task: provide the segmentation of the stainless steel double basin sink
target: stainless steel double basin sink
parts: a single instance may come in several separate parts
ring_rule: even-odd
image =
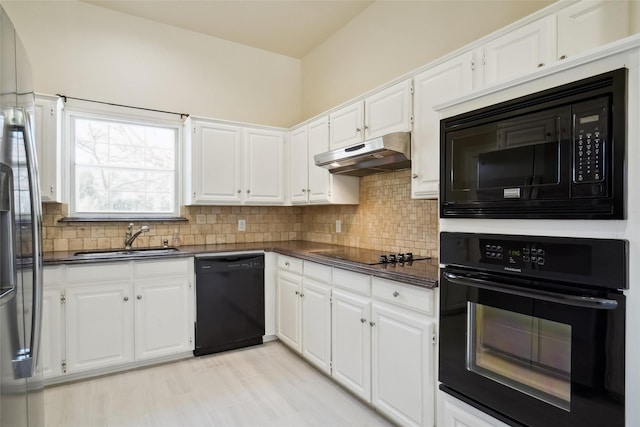
[[[166,255],[177,254],[181,252],[178,248],[172,247],[164,247],[160,248],[147,248],[133,249],[129,251],[125,250],[113,250],[91,251],[74,252],[74,258],[85,259],[100,259],[123,258],[128,258],[149,257]]]

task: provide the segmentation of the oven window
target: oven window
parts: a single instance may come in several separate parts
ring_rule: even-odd
[[[490,379],[568,411],[570,407],[571,393],[571,325],[564,324],[471,302],[469,302],[469,331],[467,347],[467,369]]]

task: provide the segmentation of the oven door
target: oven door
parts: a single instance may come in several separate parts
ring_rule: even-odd
[[[497,416],[510,424],[547,427],[576,426],[584,427],[607,426],[624,426],[624,337],[625,297],[621,293],[588,291],[580,295],[557,292],[558,285],[448,268],[441,272],[441,286],[439,380],[442,389],[489,413]]]

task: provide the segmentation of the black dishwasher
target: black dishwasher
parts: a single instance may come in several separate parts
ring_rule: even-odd
[[[240,255],[196,258],[196,307],[195,346],[194,355],[199,356],[253,345],[262,344],[265,331],[264,264],[264,254]]]

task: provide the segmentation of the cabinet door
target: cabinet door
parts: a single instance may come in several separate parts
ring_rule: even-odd
[[[579,2],[561,10],[557,14],[558,36],[558,59],[564,59],[628,36],[630,23],[629,1],[615,1],[603,0],[601,1],[587,1]]]
[[[304,277],[302,285],[302,352],[303,356],[320,369],[328,374],[331,374],[331,286]]]
[[[308,161],[309,173],[308,200],[312,203],[321,203],[330,201],[330,174],[328,170],[315,165],[314,155],[329,151],[329,117],[324,117],[308,125]]]
[[[284,193],[284,132],[279,131],[256,129],[245,129],[245,199],[246,203],[269,204],[283,204],[285,200]]]
[[[135,354],[136,360],[142,360],[189,351],[193,349],[193,327],[194,323],[189,306],[190,300],[189,296],[192,291],[192,283],[185,278],[168,278],[147,279],[136,281],[135,286]]]
[[[103,367],[121,364],[132,361],[134,348],[133,321],[134,303],[130,283],[110,283],[108,284],[93,284],[86,286],[70,287],[66,289],[66,321],[67,369],[69,373],[73,373]]]
[[[227,203],[240,204],[242,200],[241,166],[242,162],[242,128],[214,123],[194,121],[193,127],[194,135],[193,140],[192,169],[192,203],[206,204],[219,203]]]
[[[276,334],[282,342],[298,352],[301,352],[301,300],[300,296],[302,280],[300,276],[295,275],[284,272],[279,272],[277,280],[277,302]]]
[[[291,131],[289,143],[290,145],[290,180],[289,184],[291,203],[296,204],[304,204],[308,202],[309,172],[309,165],[308,160],[309,156],[308,143],[308,137],[307,126],[302,127]]]
[[[483,76],[482,81],[485,86],[505,81],[530,73],[554,60],[556,56],[556,28],[554,16],[549,16],[519,28],[503,36],[488,42],[482,49]]]
[[[60,289],[54,288],[44,289],[42,311],[42,319],[41,352],[40,361],[43,371],[44,378],[46,379],[58,376],[62,374],[61,364],[62,362],[62,329],[61,316],[62,310]]]
[[[340,109],[330,114],[329,118],[330,124],[330,148],[333,149],[343,147],[362,141],[364,137],[363,127],[364,125],[364,104],[360,101]]]
[[[370,310],[371,304],[370,299],[338,290],[334,290],[333,294],[332,315],[332,378],[366,401],[371,402],[371,341]]]
[[[379,92],[365,99],[365,139],[370,139],[394,132],[411,131],[412,105],[412,96],[411,92],[412,80],[407,80]]]
[[[372,307],[372,317],[374,324],[372,331],[372,402],[375,407],[400,424],[407,426],[434,426],[434,404],[435,400],[434,365],[433,323],[428,317],[390,306],[374,303]]]
[[[439,191],[440,134],[440,116],[432,107],[436,105],[471,92],[473,83],[472,65],[473,57],[472,52],[467,52],[444,63],[438,65],[414,77],[414,109],[415,119],[412,137],[412,198],[437,198]]]
[[[34,138],[36,146],[41,196],[43,202],[62,202],[62,187],[61,158],[61,126],[62,102],[59,97],[38,95],[35,99],[34,112]]]

